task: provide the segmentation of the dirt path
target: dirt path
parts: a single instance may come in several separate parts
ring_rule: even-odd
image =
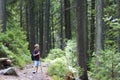
[[[53,80],[48,76],[47,71],[48,64],[46,63],[42,63],[42,71],[40,66],[39,68],[39,71],[35,74],[31,73],[33,72],[33,68],[32,65],[26,65],[26,66],[23,70],[17,69],[16,70],[19,76],[18,77],[12,76],[10,76],[0,75],[0,80]]]

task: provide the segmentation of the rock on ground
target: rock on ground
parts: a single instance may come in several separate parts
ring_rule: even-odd
[[[7,75],[9,75],[18,76],[18,75],[13,67],[10,67],[2,70],[0,70],[0,74]]]

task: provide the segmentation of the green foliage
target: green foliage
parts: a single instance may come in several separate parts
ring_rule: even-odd
[[[46,59],[46,61],[55,60],[53,59],[59,58],[65,55],[65,52],[60,49],[54,49],[50,50],[50,51]]]
[[[105,47],[107,48],[112,47],[117,49],[117,38],[119,33],[118,29],[119,31],[120,27],[119,20],[117,19],[113,19],[112,15],[111,17],[107,17],[103,20],[106,22],[105,33],[106,34],[105,37]]]
[[[63,78],[66,71],[67,71],[65,61],[65,56],[64,58],[65,52],[60,49],[53,49],[51,50],[50,51],[46,59],[44,60],[51,63],[50,64],[50,65],[48,69],[48,74],[53,77],[53,80],[62,80],[62,78]]]
[[[75,67],[77,64],[77,58],[76,45],[75,40],[71,40],[67,41],[67,43],[65,49],[65,54],[67,62],[67,65]]]
[[[30,56],[29,58],[30,54],[28,48],[28,42],[26,40],[25,32],[19,27],[15,27],[11,28],[7,29],[8,30],[4,33],[0,33],[1,37],[0,35],[0,57],[7,57],[11,59],[12,59],[14,65],[17,65],[21,67],[25,67],[24,66],[26,62],[30,62]]]
[[[64,76],[65,76],[67,72],[71,72],[74,73],[75,78],[76,77],[78,77],[78,73],[82,74],[82,69],[80,69],[80,68],[77,64],[77,59],[76,48],[76,44],[75,40],[69,40],[66,44],[65,51],[63,51],[60,49],[52,49],[48,55],[46,59],[46,61],[49,61],[50,63],[50,65],[48,69],[48,74],[55,77],[52,78],[56,78],[53,80],[62,80],[59,78],[64,78]],[[59,79],[56,79],[57,78]]]
[[[64,80],[64,79],[58,76],[54,75],[52,77],[53,80]]]
[[[90,80],[97,80],[95,79],[102,80],[119,80],[120,78],[119,73],[120,75],[120,66],[119,61],[120,63],[120,57],[119,59],[120,55],[120,54],[115,51],[114,49],[110,50],[107,50],[103,52],[100,52],[102,53],[98,55],[100,56],[95,55],[95,56],[92,60],[91,67],[91,71],[90,76],[92,79]],[[97,63],[99,64],[99,66],[96,64]],[[97,60],[98,62],[96,62]]]
[[[64,77],[65,74],[67,70],[65,63],[62,61],[57,61],[56,63],[52,63],[49,67],[48,70],[48,74],[51,76],[56,75],[60,77]]]
[[[116,16],[116,12],[115,7],[116,9],[116,4],[112,3],[114,4],[111,4],[109,7],[109,5],[105,8],[104,9],[104,14],[108,16],[112,16],[110,15],[115,16]]]
[[[17,55],[12,52],[9,50],[8,49],[6,46],[2,45],[1,47],[2,53],[6,54],[8,58],[12,59],[13,64],[17,65],[21,67],[24,67],[25,65],[25,63],[22,57],[20,56],[22,55]],[[0,51],[0,53],[1,53],[1,52]],[[18,58],[18,56],[19,56],[19,57]]]

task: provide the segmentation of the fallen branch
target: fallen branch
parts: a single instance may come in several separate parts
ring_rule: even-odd
[[[12,61],[10,59],[6,58],[0,58],[0,69],[4,69],[12,66]]]

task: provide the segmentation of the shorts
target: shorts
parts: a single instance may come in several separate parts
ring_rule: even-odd
[[[40,61],[34,61],[34,65],[35,67],[40,66]]]

